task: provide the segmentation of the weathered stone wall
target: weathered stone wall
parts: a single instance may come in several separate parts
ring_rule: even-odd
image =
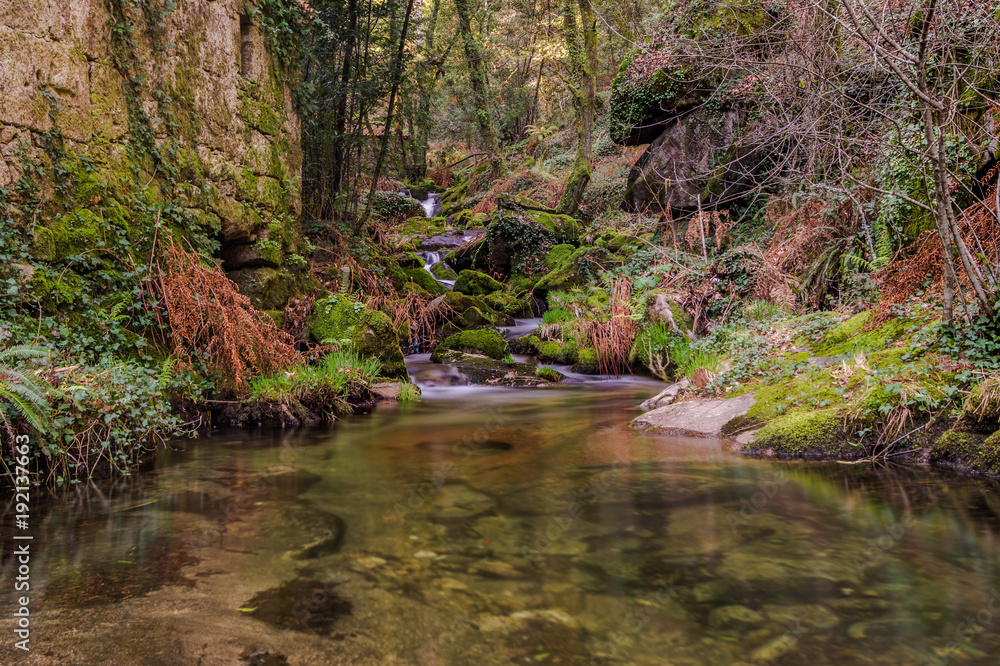
[[[303,263],[297,254],[301,166],[300,125],[287,75],[269,54],[266,37],[251,20],[247,0],[177,0],[174,7],[165,0],[0,0],[0,188],[7,188],[6,202],[20,211],[21,224],[34,225],[36,258],[53,262],[66,252],[79,252],[96,231],[87,227],[84,211],[103,220],[113,210],[141,236],[153,234],[149,210],[167,204],[184,211],[192,226],[220,242],[217,253],[229,273],[262,308],[274,308],[286,299],[294,279],[293,266]],[[75,216],[66,223],[67,209]]]

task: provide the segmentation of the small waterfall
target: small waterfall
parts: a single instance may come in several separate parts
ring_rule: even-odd
[[[440,195],[437,193],[429,193],[427,199],[421,202],[421,204],[424,208],[426,217],[430,218],[435,216],[435,213],[439,212],[441,208],[438,201]]]
[[[454,287],[455,281],[454,279],[441,279],[436,276],[433,271],[433,266],[440,263],[443,263],[443,258],[441,253],[436,251],[427,251],[422,253],[425,263],[423,268],[434,277],[435,280],[450,290]]]

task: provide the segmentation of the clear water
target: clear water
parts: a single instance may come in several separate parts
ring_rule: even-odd
[[[992,484],[925,469],[774,462],[741,458],[716,441],[647,436],[627,429],[633,405],[656,392],[648,383],[605,383],[528,391],[433,387],[418,406],[385,406],[322,430],[233,432],[175,444],[184,450],[163,453],[155,470],[116,482],[76,487],[37,509],[32,571],[32,652],[17,653],[8,634],[0,644],[0,662],[50,664],[282,664],[554,664],[995,664],[1000,653],[1000,497]],[[5,535],[0,614],[11,617],[14,565]]]

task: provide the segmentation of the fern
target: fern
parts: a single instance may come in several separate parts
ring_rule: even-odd
[[[12,435],[12,427],[5,406],[9,406],[33,428],[43,434],[48,432],[49,427],[45,420],[48,410],[48,396],[51,390],[47,383],[33,374],[15,368],[12,362],[16,359],[39,359],[48,357],[50,351],[41,347],[29,345],[19,345],[0,351],[0,422],[8,433]]]

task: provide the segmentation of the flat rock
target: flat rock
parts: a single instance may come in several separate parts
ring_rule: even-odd
[[[680,381],[670,385],[654,397],[648,399],[640,404],[639,408],[645,411],[648,411],[672,404],[676,399],[681,391],[685,389],[689,386],[689,381],[685,378]]]
[[[731,420],[746,413],[754,403],[754,394],[747,394],[733,399],[704,399],[683,401],[654,409],[634,419],[630,424],[638,430],[655,433],[707,437],[722,437],[722,428]]]

